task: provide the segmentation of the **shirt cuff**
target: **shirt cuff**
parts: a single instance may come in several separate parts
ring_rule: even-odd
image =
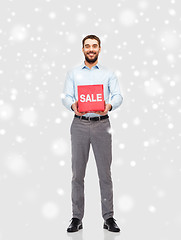
[[[71,110],[74,111],[72,108],[72,104],[71,106]]]
[[[112,109],[112,104],[111,107],[109,111],[113,110]]]

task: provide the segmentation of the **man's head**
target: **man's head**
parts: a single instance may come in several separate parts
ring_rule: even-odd
[[[82,41],[82,50],[85,56],[86,61],[89,63],[93,63],[97,61],[99,53],[100,53],[101,49],[101,42],[99,38],[97,36],[93,35],[89,35],[85,37]]]

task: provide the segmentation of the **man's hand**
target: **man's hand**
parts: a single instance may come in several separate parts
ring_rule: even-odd
[[[78,112],[78,101],[76,101],[76,102],[72,104],[72,108],[74,111],[76,115],[81,116],[87,113],[85,112],[81,112],[83,113]]]
[[[112,105],[110,104],[106,104],[104,100],[105,110],[103,111],[98,111],[94,113],[101,115],[106,115],[111,108]]]

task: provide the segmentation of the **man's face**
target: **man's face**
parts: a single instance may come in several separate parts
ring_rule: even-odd
[[[94,39],[86,39],[84,43],[84,48],[83,46],[82,50],[85,56],[86,61],[90,63],[93,63],[97,61],[99,53],[100,53],[101,49],[99,46],[98,41]]]

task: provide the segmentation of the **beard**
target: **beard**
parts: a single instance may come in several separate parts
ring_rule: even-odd
[[[98,55],[97,55],[92,59],[91,59],[86,55],[85,54],[85,58],[88,63],[93,63],[97,61],[98,57]]]

